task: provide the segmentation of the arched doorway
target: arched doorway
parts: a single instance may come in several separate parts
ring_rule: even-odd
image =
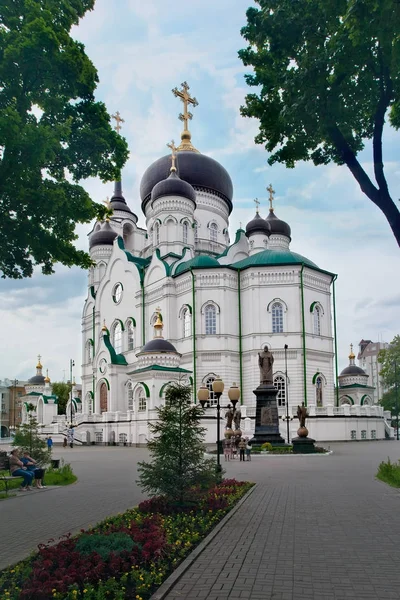
[[[103,382],[100,387],[100,413],[107,412],[108,408],[108,395],[107,386],[105,382]]]

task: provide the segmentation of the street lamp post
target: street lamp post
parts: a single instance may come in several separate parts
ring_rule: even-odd
[[[14,393],[13,394],[13,427],[15,433],[16,423],[15,417],[16,407],[16,389],[18,385],[19,382],[16,378],[12,381]]]
[[[285,361],[285,398],[286,412],[287,434],[288,444],[290,444],[290,429],[289,425],[290,421],[289,414],[289,404],[288,385],[288,381],[287,360],[287,355],[288,345],[286,344],[284,345]]]
[[[75,363],[73,359],[70,359],[70,382],[71,386],[70,397],[70,433],[71,433],[70,438],[70,447],[73,448],[73,440],[74,442],[73,433],[73,379],[72,374]]]
[[[220,401],[224,388],[224,383],[220,377],[217,377],[212,384],[212,388],[217,400],[217,466],[216,468],[217,474],[221,474],[222,469],[220,461],[220,412],[221,408]],[[228,396],[235,409],[236,404],[240,397],[240,390],[234,383],[228,392]],[[204,408],[206,403],[209,398],[209,389],[203,384],[198,391],[198,398],[204,410]]]
[[[398,392],[397,371],[397,361],[395,358],[394,362],[394,366],[395,386],[395,404],[396,408],[397,428],[397,441],[399,441],[399,413],[398,396]]]

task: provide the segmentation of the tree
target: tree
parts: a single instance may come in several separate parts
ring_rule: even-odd
[[[19,448],[23,452],[27,451],[31,457],[35,459],[39,464],[44,466],[49,463],[50,456],[46,447],[46,443],[39,435],[38,424],[35,418],[29,414],[27,423],[21,425],[16,432],[13,441],[13,446]],[[33,405],[28,405],[28,412],[35,408]]]
[[[383,383],[386,387],[390,388],[387,393],[383,396],[381,403],[385,408],[385,410],[391,410],[394,406],[398,414],[400,407],[400,396],[399,398],[400,390],[400,335],[396,335],[387,349],[384,349],[379,352],[378,361],[382,366],[380,372],[380,376]]]
[[[192,487],[201,484],[209,484],[216,481],[215,462],[211,459],[204,459],[204,442],[205,428],[200,426],[200,418],[203,412],[201,406],[191,404],[191,387],[172,383],[168,388],[165,395],[165,406],[157,408],[157,421],[149,423],[149,430],[153,437],[147,444],[152,456],[152,463],[142,462],[138,463],[139,478],[138,482],[144,491],[152,495],[163,494],[171,501],[182,503],[190,499]]]
[[[244,64],[253,66],[254,74],[246,76],[247,85],[260,87],[259,93],[247,94],[245,107],[240,108],[243,115],[260,119],[260,130],[255,140],[272,153],[268,160],[271,165],[278,161],[292,168],[298,160],[312,160],[315,165],[325,165],[332,161],[348,167],[363,192],[384,214],[400,246],[400,213],[390,195],[385,175],[383,161],[382,137],[386,115],[395,129],[400,128],[400,3],[395,0],[280,0],[256,0],[260,8],[248,8],[247,23],[241,33],[250,45],[238,53]],[[374,182],[368,175],[356,157],[367,139],[372,140],[373,154]]]
[[[52,385],[52,393],[58,397],[58,414],[66,414],[66,407],[70,397],[71,389],[71,385],[63,382],[53,382]]]
[[[128,155],[127,144],[111,127],[110,118],[103,103],[94,101],[94,93],[98,80],[97,71],[85,52],[83,44],[73,39],[69,33],[73,25],[77,25],[86,12],[94,7],[93,0],[3,0],[0,11],[0,211],[2,215],[0,226],[2,242],[0,250],[0,271],[3,277],[20,278],[31,276],[35,265],[40,265],[44,274],[52,274],[54,262],[69,266],[76,265],[86,268],[91,264],[89,255],[74,246],[76,224],[89,222],[96,217],[101,219],[107,212],[105,208],[91,200],[88,194],[78,183],[81,179],[98,176],[104,181],[117,179]]]

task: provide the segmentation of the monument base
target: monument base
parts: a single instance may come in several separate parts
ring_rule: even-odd
[[[315,441],[314,439],[302,436],[303,437],[299,437],[292,439],[293,449],[293,454],[304,454],[315,453]]]
[[[256,411],[256,420],[254,436],[250,443],[260,445],[267,442],[272,444],[281,446],[285,445],[285,441],[280,434],[279,429],[279,419],[276,399],[277,391],[275,387],[271,384],[262,384],[253,391],[257,398]]]

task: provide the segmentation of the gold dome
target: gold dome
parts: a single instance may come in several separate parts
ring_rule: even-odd
[[[350,344],[350,351],[349,358],[350,360],[354,360],[355,359],[355,355],[353,351],[353,344]]]
[[[51,380],[50,379],[48,373],[48,368],[46,371],[46,375],[45,380],[44,378],[45,383],[50,383]]]

